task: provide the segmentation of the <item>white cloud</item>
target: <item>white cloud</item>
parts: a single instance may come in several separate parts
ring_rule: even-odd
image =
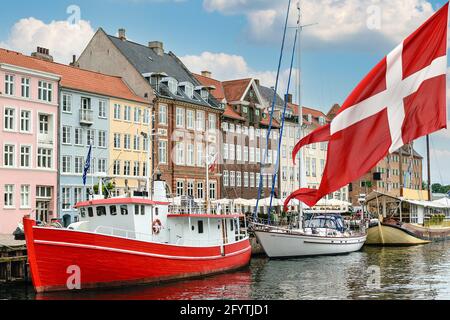
[[[69,63],[72,59],[72,55],[79,55],[86,46],[93,35],[94,31],[89,22],[81,19],[77,24],[71,24],[66,21],[53,21],[47,24],[40,20],[31,17],[19,20],[11,29],[8,39],[4,42],[0,42],[0,46],[27,54],[36,51],[37,46],[48,48],[56,61],[63,63]]]
[[[251,77],[259,79],[262,85],[269,87],[274,87],[276,80],[276,71],[268,70],[255,70],[249,66],[245,59],[242,56],[223,53],[204,52],[199,55],[191,55],[180,57],[183,62],[192,72],[197,73],[206,70],[211,71],[213,78],[223,81]],[[279,87],[278,91],[282,97],[285,93],[289,76],[289,69],[285,69],[280,72]],[[297,69],[294,69],[292,77],[291,92],[294,92],[294,85],[297,74]]]
[[[357,44],[357,48],[364,49],[380,48],[380,40],[383,46],[390,47],[400,41],[418,27],[420,23],[430,16],[434,11],[430,2],[425,0],[404,0],[400,1],[384,0],[303,0],[302,5],[302,18],[303,24],[317,23],[318,24],[305,29],[304,36],[305,45],[311,47],[332,46],[343,47],[351,43]],[[249,40],[257,42],[268,43],[279,42],[285,18],[287,6],[287,1],[258,0],[203,0],[204,9],[210,12],[215,11],[227,15],[245,15],[247,20],[246,34]],[[296,24],[298,12],[296,7],[298,1],[292,1],[290,20],[291,26]],[[368,23],[376,26],[379,20],[379,27],[369,29]]]

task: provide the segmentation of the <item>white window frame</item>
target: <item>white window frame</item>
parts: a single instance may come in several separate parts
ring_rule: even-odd
[[[6,209],[15,209],[15,201],[14,192],[15,186],[11,184],[7,184],[5,185],[4,186],[4,194],[3,201],[5,210]]]
[[[31,89],[30,91],[31,85],[31,79],[26,77],[22,77],[21,80],[21,97],[24,98],[30,98],[30,97]]]
[[[23,133],[31,133],[32,131],[32,111],[27,109],[21,109],[20,112],[20,132]],[[28,127],[28,130],[24,130],[23,127],[23,123],[27,123]],[[24,112],[26,114],[28,114],[28,118],[24,117],[23,116]]]
[[[32,156],[32,145],[20,145],[20,168],[31,168],[32,166],[32,161],[33,157]],[[25,157],[25,159],[28,159],[28,166],[23,165],[22,157]],[[24,153],[22,152],[22,148],[28,148],[29,153]]]
[[[9,96],[13,96],[15,92],[15,76],[10,74],[5,74],[5,95]]]
[[[53,88],[53,84],[49,82],[41,80],[39,81],[38,82],[38,100],[50,103],[52,102]]]
[[[5,143],[3,147],[3,167],[8,168],[14,168],[16,163],[16,145],[11,143]],[[12,146],[12,150],[10,149]],[[8,159],[6,158],[8,155]],[[8,150],[5,149],[9,148],[8,149]],[[8,163],[11,162],[13,163]]]
[[[72,104],[73,98],[72,100],[72,95],[67,93],[64,93],[62,94],[61,109],[63,113],[71,114],[72,112]]]
[[[3,123],[3,127],[4,131],[11,132],[17,131],[16,130],[16,108],[7,106],[4,108],[3,116],[4,115]],[[12,114],[9,114],[9,111],[12,111]],[[12,128],[8,127],[12,125]]]
[[[20,209],[30,209],[31,207],[31,186],[29,185],[21,185],[20,190]]]

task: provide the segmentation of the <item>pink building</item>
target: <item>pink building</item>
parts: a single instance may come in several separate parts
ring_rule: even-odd
[[[0,49],[0,196],[0,234],[9,234],[13,232],[24,215],[29,214],[41,221],[50,222],[52,218],[56,217],[57,200],[58,158],[57,150],[58,106],[59,76],[47,71],[37,59],[31,59],[12,51]]]

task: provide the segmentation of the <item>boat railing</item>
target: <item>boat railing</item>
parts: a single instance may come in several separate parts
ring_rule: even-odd
[[[172,214],[187,215],[185,214],[196,215],[204,215],[208,214],[208,209],[206,205],[200,204],[193,205],[190,203],[186,205],[182,205],[174,204],[169,205],[169,213]],[[240,213],[233,211],[226,209],[218,209],[218,207],[212,206],[209,209],[209,214],[218,215],[235,215]]]
[[[128,239],[140,240],[153,242],[154,240],[153,236],[154,235],[145,233],[137,232],[132,230],[128,230],[106,226],[99,226],[95,229],[94,233],[105,235],[120,237]]]

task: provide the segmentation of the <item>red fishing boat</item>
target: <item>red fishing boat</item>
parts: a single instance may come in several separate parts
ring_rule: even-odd
[[[28,217],[23,218],[29,261],[33,284],[37,292],[41,292],[121,286],[135,284],[156,282],[214,274],[238,269],[249,264],[251,253],[251,248],[246,229],[240,226],[240,215],[231,213],[223,214],[208,214],[194,202],[186,200],[178,205],[174,205],[169,202],[166,195],[165,182],[158,179],[154,184],[154,193],[151,200],[146,196],[131,196],[118,198],[96,199],[76,204],[80,214],[80,221],[71,225],[66,229],[36,226],[36,222]]]

